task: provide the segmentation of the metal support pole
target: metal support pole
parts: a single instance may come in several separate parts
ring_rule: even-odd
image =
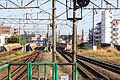
[[[49,51],[49,24],[47,27],[47,51]]]
[[[33,64],[29,63],[29,79],[27,80],[32,80],[32,65]]]
[[[84,30],[82,28],[82,44],[84,40]]]
[[[93,47],[94,45],[94,5],[93,8],[93,28],[92,32],[93,38]]]
[[[20,37],[21,39],[20,34],[20,19],[19,22],[19,45],[20,43]]]
[[[23,7],[23,0],[21,0],[21,7]]]
[[[6,9],[8,5],[8,0],[6,0]]]
[[[117,0],[117,9],[119,6],[119,0]]]
[[[84,30],[82,28],[82,34],[81,43],[81,47],[83,50],[84,46],[84,42],[83,44],[84,40]]]
[[[38,73],[38,80],[40,80],[40,65],[37,65]]]
[[[77,36],[77,32],[76,19],[76,0],[74,0],[73,5],[73,48],[72,46],[73,54],[73,62],[76,63],[76,45],[77,39],[76,41]],[[73,77],[72,76],[73,79],[71,80],[76,80],[75,66],[73,66],[73,73],[72,71]]]
[[[10,69],[11,71],[10,66],[10,64],[8,67],[8,80],[11,80],[11,76]]]
[[[59,33],[58,42],[58,46],[60,42],[60,31],[59,29]]]
[[[47,75],[46,74],[47,68],[46,67],[48,66],[44,65],[44,80],[47,80]]]
[[[103,0],[101,0],[101,8],[103,8]]]
[[[57,40],[57,34],[58,34],[56,30],[56,48],[57,46],[57,42],[58,38]]]
[[[58,80],[58,66],[55,62],[55,80]]]
[[[55,62],[56,62],[56,0],[52,0],[52,9],[53,7],[52,12],[52,19],[53,23],[52,21],[53,25],[52,24],[53,32],[53,36],[52,34],[53,39],[52,42],[53,40],[52,46],[53,44],[52,49],[52,61]]]
[[[27,80],[29,80],[29,75],[30,77],[29,72],[29,63],[27,63]]]
[[[53,64],[52,67],[52,80],[55,80],[55,64]]]
[[[37,0],[37,7],[39,5],[39,1]]]

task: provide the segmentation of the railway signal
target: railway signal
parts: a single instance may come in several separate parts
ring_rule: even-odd
[[[90,0],[77,0],[77,5],[78,3],[79,7],[85,7],[89,4]]]

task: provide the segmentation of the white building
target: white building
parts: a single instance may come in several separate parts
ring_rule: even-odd
[[[120,19],[114,19],[113,21],[112,19],[111,26],[111,35],[112,33],[111,38],[111,43],[114,45],[120,45]]]
[[[102,20],[101,33],[101,43],[105,43],[110,44],[111,42],[111,27],[112,17],[113,13],[112,15],[112,10],[106,10],[102,12]],[[111,0],[108,0],[109,3],[111,3]],[[106,5],[107,7],[111,7],[107,4]]]
[[[0,36],[0,46],[3,46],[4,45],[6,41],[5,40],[5,36]]]

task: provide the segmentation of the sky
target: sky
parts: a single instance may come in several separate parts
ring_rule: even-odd
[[[0,9],[0,18],[22,18],[37,19],[52,19],[51,15],[52,13],[52,0],[49,1],[47,0],[38,0],[38,5],[36,0],[34,2],[27,6],[28,7],[32,7],[30,6],[36,7],[34,6],[39,6],[39,8],[37,9],[34,8],[30,9]],[[52,21],[42,20],[29,20],[31,21],[25,20],[21,20],[20,22],[23,23],[32,23],[30,24],[19,24],[19,21],[18,19],[16,21],[15,19],[9,20],[11,19],[7,20],[0,19],[0,22],[5,22],[10,24],[3,24],[6,25],[18,27],[21,27],[21,33],[23,29],[29,32],[34,32],[38,33],[39,32],[40,34],[47,33],[47,26],[52,23]],[[83,28],[86,36],[87,35],[89,30],[90,29],[94,26],[91,25],[93,25],[92,20],[93,22],[93,11],[91,10],[84,10],[83,8],[82,15],[83,19],[78,21],[77,22],[77,34],[80,35]],[[73,24],[72,21],[61,20],[57,20],[57,32],[59,32],[59,29],[61,34],[72,34],[72,28]],[[65,5],[66,0],[58,0],[56,3],[56,14],[58,18],[56,19],[66,19],[66,13],[63,12],[67,11],[66,10],[66,6]],[[94,25],[99,22],[101,21],[101,11],[104,11],[102,10],[96,10],[96,14],[94,15],[95,17],[95,21]],[[2,4],[4,6],[12,7],[16,7],[16,6],[9,2],[7,2],[8,4],[6,5],[6,0],[0,0],[0,4]],[[114,10],[113,18],[120,18],[120,10]],[[20,0],[11,0],[11,1],[20,6],[22,5],[20,2],[22,1]],[[101,3],[99,2],[102,0],[90,0],[93,2],[97,5],[100,6]],[[24,5],[33,0],[23,0],[23,4]],[[118,0],[112,0],[112,3],[115,7],[116,5],[116,1]],[[86,7],[91,8],[94,6],[91,3]],[[76,17],[80,17],[80,10],[78,10],[77,13],[78,16]],[[70,18],[72,15],[70,11],[69,10]],[[47,1],[48,1],[46,4],[42,5],[42,4]],[[26,15],[27,12],[27,17]],[[63,14],[61,13],[65,13]],[[120,3],[120,0],[119,1]],[[103,3],[104,5],[104,2]],[[62,16],[59,16],[60,15]]]

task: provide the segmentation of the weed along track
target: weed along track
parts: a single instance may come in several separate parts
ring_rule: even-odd
[[[120,67],[119,66],[115,66],[115,65],[103,62],[93,59],[77,55],[76,57],[77,57],[78,68],[79,74],[80,75],[81,75],[83,79],[87,79],[91,80],[95,79],[96,80],[105,80],[118,79],[116,80],[120,79],[115,77],[113,78],[109,77],[111,76],[105,75],[108,73],[104,74],[100,71],[98,70],[97,70],[92,66],[90,65],[95,65],[109,71],[119,75],[120,73]],[[57,51],[64,57],[64,58],[70,62],[72,61],[72,54],[71,53],[60,50]]]

